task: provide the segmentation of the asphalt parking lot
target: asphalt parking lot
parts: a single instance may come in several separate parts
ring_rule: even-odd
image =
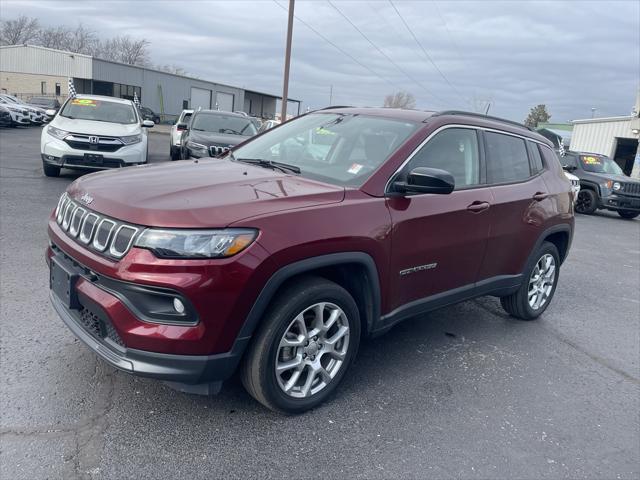
[[[520,322],[507,317],[495,298],[485,298],[446,308],[401,324],[384,337],[365,342],[354,367],[331,402],[307,414],[289,418],[267,411],[246,394],[237,379],[228,383],[217,397],[182,395],[157,382],[132,377],[106,366],[73,337],[48,304],[48,271],[43,257],[46,244],[46,220],[62,191],[78,176],[66,170],[60,178],[43,177],[39,155],[39,129],[0,129],[0,417],[0,477],[5,479],[238,478],[638,478],[640,474],[640,219],[626,221],[610,213],[577,217],[573,247],[562,269],[554,301],[539,322]],[[168,161],[168,135],[150,134],[150,162]]]

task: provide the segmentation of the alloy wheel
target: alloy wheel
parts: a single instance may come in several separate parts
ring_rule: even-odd
[[[575,208],[579,213],[590,211],[592,207],[592,199],[590,195],[583,192],[579,192]]]
[[[343,310],[333,303],[321,302],[308,307],[297,315],[288,326],[280,341],[274,366],[278,385],[286,395],[296,398],[306,398],[316,394],[327,386],[335,377],[343,365],[348,351],[350,332],[348,320]]]
[[[528,298],[529,305],[533,310],[537,310],[543,307],[547,302],[552,292],[555,280],[556,264],[554,257],[549,254],[544,254],[538,261],[529,279]]]

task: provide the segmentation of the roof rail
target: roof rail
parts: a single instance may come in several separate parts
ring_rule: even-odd
[[[522,128],[524,128],[530,131],[534,131],[533,129],[521,123],[514,121],[498,117],[485,115],[480,113],[463,111],[453,110],[447,110],[434,113],[433,117],[445,115],[457,115],[474,117],[487,119],[489,120],[498,121]]]
[[[332,105],[334,106],[329,106],[321,108],[315,111],[322,110],[332,109],[343,108],[351,108],[354,106],[344,105]]]

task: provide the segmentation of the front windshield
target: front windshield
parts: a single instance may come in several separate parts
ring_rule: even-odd
[[[291,121],[265,133],[242,147],[233,150],[233,154],[236,159],[257,159],[284,163],[298,167],[302,176],[344,186],[359,186],[418,128],[418,123],[362,115],[323,113],[313,113]]]
[[[13,97],[9,95],[3,95],[5,96],[1,97],[9,102],[16,104],[20,103],[17,98]]]
[[[192,122],[191,129],[197,131],[201,131],[224,134],[228,134],[246,136],[254,136],[257,132],[252,122],[246,118],[233,115],[229,115],[209,113],[199,113],[193,117]]]
[[[30,101],[30,103],[37,105],[48,106],[53,106],[54,104],[54,100],[52,99],[33,97]]]
[[[609,174],[624,175],[624,173],[620,167],[612,160],[608,157],[604,156],[587,155],[579,157],[582,166],[585,171],[595,173],[604,173]]]
[[[75,98],[65,104],[60,115],[67,118],[125,124],[133,124],[138,122],[133,106],[129,104],[101,100],[81,98]]]

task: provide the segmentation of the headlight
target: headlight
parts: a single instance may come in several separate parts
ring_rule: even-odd
[[[618,182],[614,182],[613,185],[613,190],[617,191],[621,189],[622,185]]]
[[[135,246],[152,250],[156,256],[164,258],[219,258],[233,256],[246,248],[257,238],[257,231],[249,229],[194,230],[147,229],[136,239]]]
[[[188,146],[186,147],[196,150],[207,150],[208,147],[204,145],[195,142],[189,141],[187,141],[186,145]]]
[[[51,135],[58,139],[62,140],[70,133],[52,126],[47,127],[47,132]]]
[[[142,134],[138,134],[136,135],[120,137],[120,140],[126,145],[130,145],[141,142],[142,140]]]
[[[22,113],[23,111],[23,109],[18,107],[7,106],[8,109],[15,112]]]

